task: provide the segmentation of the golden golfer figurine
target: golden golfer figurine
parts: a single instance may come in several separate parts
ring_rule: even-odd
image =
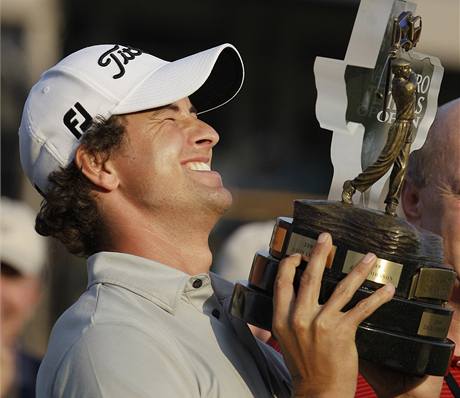
[[[389,61],[392,67],[387,69],[387,75],[385,91],[383,97],[383,112],[386,112],[388,89],[388,84],[390,77],[390,70],[394,75],[392,82],[392,96],[396,105],[396,118],[389,131],[386,143],[377,160],[369,166],[353,180],[348,180],[343,184],[342,201],[347,204],[353,204],[352,197],[356,190],[364,192],[383,176],[393,166],[389,184],[389,190],[385,200],[386,206],[385,212],[390,215],[395,216],[399,201],[399,197],[405,173],[411,145],[414,139],[412,132],[415,113],[417,88],[416,74],[412,71],[410,62],[402,58],[397,58],[397,54],[402,50],[407,52],[414,48],[419,40],[421,31],[421,18],[409,12],[405,12],[393,21],[392,44],[389,53]]]
[[[417,82],[415,73],[412,70],[409,62],[400,58],[392,61],[391,69],[394,75],[392,82],[392,95],[396,105],[396,119],[389,131],[387,141],[380,155],[377,160],[354,179],[345,181],[342,194],[342,201],[348,204],[352,204],[352,197],[356,190],[363,192],[365,191],[385,174],[393,164],[393,168],[390,178],[389,191],[385,200],[386,206],[386,213],[394,216],[399,202],[399,196],[403,181],[410,151],[410,147],[413,141],[412,130],[412,124],[415,114]]]

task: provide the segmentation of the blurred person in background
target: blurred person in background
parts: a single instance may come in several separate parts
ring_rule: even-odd
[[[429,376],[426,381],[400,397],[423,398],[440,397],[444,398],[453,397],[460,397],[460,237],[460,97],[440,107],[422,148],[411,153],[409,160],[407,172],[401,196],[401,201],[404,213],[408,221],[418,227],[440,235],[443,239],[444,253],[444,262],[456,271],[457,275],[453,292],[448,304],[455,310],[449,332],[447,336],[457,344],[448,374],[444,377]],[[388,375],[374,370],[373,372],[363,372],[379,396],[394,396],[392,387],[398,388],[394,378],[393,383],[388,383]],[[358,385],[357,397],[362,398],[376,396],[360,381]]]
[[[34,313],[41,299],[43,272],[46,260],[46,239],[37,234],[34,229],[35,219],[34,211],[21,202],[2,197],[0,206],[1,226],[0,250],[1,260],[1,282],[0,286],[1,302],[1,397],[15,398],[35,397],[35,382],[40,360],[24,350],[20,342],[20,336],[26,323]]]
[[[255,253],[260,250],[268,250],[271,237],[275,223],[272,219],[268,221],[250,222],[236,228],[224,242],[215,262],[213,270],[227,280],[233,282],[240,280],[247,280]]]

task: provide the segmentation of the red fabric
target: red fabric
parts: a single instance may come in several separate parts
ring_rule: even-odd
[[[376,398],[377,396],[374,391],[373,389],[367,382],[361,374],[358,374],[357,388],[356,391],[355,398]]]
[[[267,342],[267,344],[274,348],[277,352],[281,353],[281,350],[279,344],[275,338],[274,338],[272,334]]]
[[[452,360],[451,365],[449,369],[449,371],[452,375],[459,386],[460,386],[460,356],[454,356]],[[453,394],[450,390],[445,380],[444,380],[441,392],[440,398],[455,398]]]
[[[377,396],[371,386],[367,382],[361,374],[358,375],[357,388],[355,398],[376,398]],[[451,362],[450,366],[449,371],[452,375],[459,386],[460,386],[460,356],[454,356]],[[444,380],[440,396],[439,398],[455,398],[453,394],[450,390],[445,380]],[[281,352],[279,344],[273,336],[271,336],[267,343],[279,352]]]

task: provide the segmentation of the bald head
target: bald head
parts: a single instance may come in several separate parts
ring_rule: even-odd
[[[435,119],[430,129],[425,143],[421,149],[413,152],[410,157],[407,173],[407,177],[418,187],[424,187],[430,184],[434,184],[443,189],[447,189],[446,185],[450,186],[459,193],[460,173],[460,97],[444,105],[439,108]]]
[[[410,222],[422,228],[438,234],[444,239],[444,253],[446,263],[451,265],[460,277],[460,98],[444,105],[439,109],[424,146],[411,154],[408,167],[406,182],[402,191],[402,203],[405,215]]]

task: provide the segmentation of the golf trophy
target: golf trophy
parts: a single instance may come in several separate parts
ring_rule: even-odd
[[[308,265],[308,258],[320,233],[329,232],[333,239],[333,248],[328,257],[320,291],[319,304],[326,302],[338,284],[369,251],[375,253],[377,261],[367,278],[343,311],[347,310],[385,284],[391,282],[396,288],[394,298],[379,308],[357,327],[356,343],[360,358],[412,375],[444,375],[448,368],[455,346],[447,337],[453,311],[445,305],[453,288],[455,273],[443,263],[442,239],[435,234],[419,230],[395,214],[410,152],[422,146],[434,117],[443,70],[437,58],[414,52],[422,31],[422,18],[414,15],[415,4],[401,0],[361,0],[345,61],[317,58],[315,65],[315,75],[318,92],[316,115],[322,127],[333,131],[331,154],[335,172],[328,200],[295,200],[292,218],[278,217],[267,252],[260,251],[255,254],[248,282],[235,284],[231,306],[232,314],[255,326],[271,331],[273,304],[273,287],[280,259],[294,253],[302,253],[305,259],[297,269],[294,284],[296,290],[302,273]],[[360,192],[360,199],[352,198]]]

